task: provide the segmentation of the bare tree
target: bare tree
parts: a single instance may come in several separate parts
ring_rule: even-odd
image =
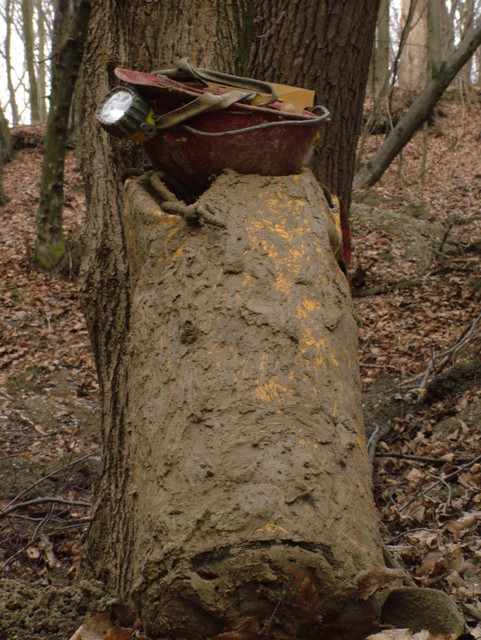
[[[402,17],[405,22],[408,15],[412,14],[411,22],[406,43],[401,55],[399,67],[398,79],[400,88],[413,90],[421,88],[425,86],[427,78],[427,19],[428,15],[427,0],[403,0],[402,5]]]
[[[19,123],[19,114],[13,77],[13,73],[11,53],[12,44],[11,46],[13,23],[13,10],[14,12],[13,0],[5,0],[4,10],[5,30],[5,45],[3,53],[6,67],[6,75],[9,98],[9,104],[12,116],[12,125],[14,126]]]
[[[389,0],[381,0],[379,9],[376,32],[376,38],[371,57],[370,72],[367,89],[370,95],[375,96],[382,90],[384,84],[389,76],[391,39],[390,34],[390,7]]]
[[[29,102],[32,122],[40,122],[39,102],[37,79],[35,64],[34,41],[33,21],[32,0],[22,0],[22,17],[23,37],[26,63],[28,75],[29,87]]]
[[[37,214],[37,238],[35,250],[35,258],[39,266],[44,270],[51,271],[62,268],[65,251],[65,243],[62,226],[63,196],[63,178],[70,108],[83,52],[83,47],[87,31],[90,12],[90,0],[77,0],[73,2],[66,0],[60,0],[57,4],[54,33],[56,38],[53,44],[52,84],[50,104],[44,148],[39,208]]]
[[[430,116],[435,106],[448,86],[481,44],[481,24],[465,38],[451,56],[441,64],[437,73],[427,84],[425,88],[371,159],[359,170],[354,179],[354,188],[363,188],[375,184],[387,169],[393,160],[421,126]]]

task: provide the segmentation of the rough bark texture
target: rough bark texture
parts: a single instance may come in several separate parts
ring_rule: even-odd
[[[116,404],[123,413],[122,449],[107,452],[108,463],[117,465],[123,475],[124,491],[118,498],[116,517],[109,522],[120,589],[136,601],[150,635],[157,637],[167,634],[195,639],[218,633],[226,625],[250,614],[262,625],[270,618],[283,592],[286,609],[296,597],[296,580],[308,574],[319,595],[318,620],[304,619],[313,626],[324,617],[331,621],[352,606],[361,617],[356,600],[360,572],[383,566],[364,438],[357,359],[357,341],[347,282],[332,254],[329,241],[339,242],[323,192],[310,172],[276,179],[230,173],[220,177],[198,202],[224,226],[189,227],[181,217],[165,214],[140,180],[128,182],[124,224],[130,272],[130,332],[123,349],[125,386]],[[100,558],[93,540],[103,541],[106,522],[97,512],[90,534],[90,555],[95,573]],[[98,508],[107,512],[109,507],[102,496]]]
[[[83,233],[83,258],[81,286],[85,302],[85,310],[97,366],[101,392],[104,447],[106,451],[121,452],[125,435],[124,412],[117,399],[124,395],[125,377],[123,363],[125,356],[125,341],[129,326],[130,298],[124,236],[120,215],[124,195],[119,176],[124,167],[142,165],[143,157],[138,146],[111,139],[99,129],[94,116],[98,102],[112,85],[112,70],[117,65],[142,69],[166,68],[188,53],[194,64],[225,70],[216,50],[220,49],[215,33],[226,29],[225,18],[221,21],[214,5],[196,0],[165,3],[126,3],[121,6],[113,0],[93,4],[84,62],[84,86],[89,88],[85,93],[83,164],[88,206],[87,218]],[[110,586],[122,591],[129,568],[121,543],[124,528],[129,529],[130,515],[123,505],[128,489],[128,477],[123,460],[106,456],[100,496],[93,518],[103,521],[106,531],[116,531],[113,537],[91,533],[87,545],[99,559],[97,571]],[[237,41],[230,40],[222,49],[223,59],[236,60],[239,52]],[[211,36],[205,39],[206,29]]]
[[[361,427],[355,332],[345,280],[329,250],[329,221],[318,212],[327,206],[312,178],[221,178],[201,199],[228,226],[188,228],[180,217],[162,215],[145,194],[137,202],[135,182],[127,187],[130,210],[122,220],[124,191],[118,176],[124,167],[141,165],[141,154],[132,144],[112,140],[99,130],[93,115],[98,101],[113,83],[112,69],[117,65],[144,70],[167,67],[187,53],[194,64],[230,71],[246,67],[246,44],[257,23],[247,3],[212,3],[190,0],[166,3],[120,3],[108,0],[94,4],[85,59],[85,115],[83,164],[88,200],[81,285],[100,380],[103,421],[104,467],[92,517],[81,574],[98,577],[114,591],[136,599],[151,635],[168,632],[193,638],[212,633],[245,611],[264,621],[274,611],[283,589],[295,597],[291,570],[309,572],[323,604],[322,612],[334,616],[339,608],[355,598],[358,571],[382,564]],[[342,22],[338,7],[353,7],[353,3],[330,3],[336,19],[323,29],[324,9],[314,19],[322,47],[335,48],[337,28],[348,41],[364,16]],[[347,103],[361,99],[358,68],[349,66],[349,78],[337,85],[343,61],[332,71],[331,90],[337,96],[342,85]],[[340,172],[348,161],[339,150],[350,142],[357,125],[338,109],[336,124],[346,121],[331,160]],[[295,45],[298,53],[305,48],[298,23]],[[326,49],[322,74],[335,59]],[[337,56],[360,44],[355,38]],[[316,51],[313,39],[307,57]],[[358,92],[347,85],[354,79]]]
[[[355,158],[355,151],[361,125],[362,111],[379,4],[379,0],[328,0],[321,2],[302,2],[298,0],[281,0],[274,2],[267,0],[257,0],[254,24],[254,34],[250,74],[260,78],[315,89],[317,102],[326,106],[331,111],[331,120],[321,130],[313,162],[314,174],[349,206]]]

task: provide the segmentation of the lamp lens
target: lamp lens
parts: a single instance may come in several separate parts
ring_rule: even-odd
[[[133,95],[125,91],[118,91],[111,96],[104,104],[101,111],[101,116],[106,123],[111,124],[117,123],[129,109],[133,101]]]

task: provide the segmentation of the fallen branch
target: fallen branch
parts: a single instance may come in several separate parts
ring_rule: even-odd
[[[70,500],[62,498],[58,498],[51,496],[47,496],[45,497],[40,497],[30,500],[12,505],[0,510],[0,515],[5,516],[15,511],[28,506],[41,504],[44,503],[56,503],[71,506],[79,506],[83,507],[90,508],[91,502]]]
[[[378,423],[369,438],[367,445],[368,449],[369,460],[372,467],[376,453],[376,448],[380,440],[388,434],[392,430],[393,424],[385,425]]]
[[[32,489],[40,484],[44,481],[71,467],[76,465],[83,461],[100,453],[100,450],[96,450],[71,462],[56,469],[48,474],[43,476],[33,483],[24,489],[8,503],[3,511],[7,509],[17,501],[21,496],[26,494]]]
[[[433,484],[420,493],[417,493],[400,507],[398,509],[398,513],[400,513],[416,499],[420,496],[423,496],[437,487],[442,484],[447,485],[448,481],[455,478],[463,471],[470,468],[470,467],[479,462],[481,462],[481,455],[478,455],[459,467],[454,471],[450,473],[443,478],[439,477],[439,479]],[[432,474],[426,474],[423,479],[429,475],[433,478]]]
[[[438,370],[438,372],[442,370],[444,364],[446,364],[449,357],[453,356],[458,349],[469,340],[473,333],[477,323],[481,318],[481,311],[467,329],[463,333],[456,343],[449,348],[438,354],[433,354],[431,358],[425,373],[419,386],[418,391],[422,392],[426,386],[436,361],[446,357],[446,360]]]
[[[383,453],[375,453],[375,457],[385,457],[411,461],[418,462],[440,465],[445,465],[448,461],[438,458],[430,456],[419,456],[411,454],[394,453],[390,452]],[[449,463],[452,464],[467,462],[463,458],[462,460],[454,461],[450,460]]]

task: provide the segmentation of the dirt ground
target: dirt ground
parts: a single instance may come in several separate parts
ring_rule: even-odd
[[[420,132],[376,187],[356,195],[351,215],[355,251],[350,270],[359,334],[360,363],[364,389],[365,424],[372,454],[375,495],[384,542],[394,561],[406,569],[416,585],[438,589],[450,595],[464,613],[473,637],[481,638],[481,535],[481,333],[479,320],[481,292],[481,176],[479,162],[480,102],[476,93],[459,102],[448,101],[430,129],[424,183],[422,173],[423,140]],[[1,209],[0,320],[0,521],[0,639],[16,640],[68,638],[81,623],[87,610],[99,611],[103,603],[100,585],[73,586],[92,494],[101,467],[97,387],[87,334],[79,306],[74,273],[70,282],[38,273],[30,262],[33,249],[41,151],[36,146],[18,151],[15,160],[4,168],[4,184],[9,202]],[[70,155],[67,168],[65,226],[69,238],[83,221],[84,199],[74,157]],[[382,141],[382,136],[369,136],[365,149],[369,155]]]

